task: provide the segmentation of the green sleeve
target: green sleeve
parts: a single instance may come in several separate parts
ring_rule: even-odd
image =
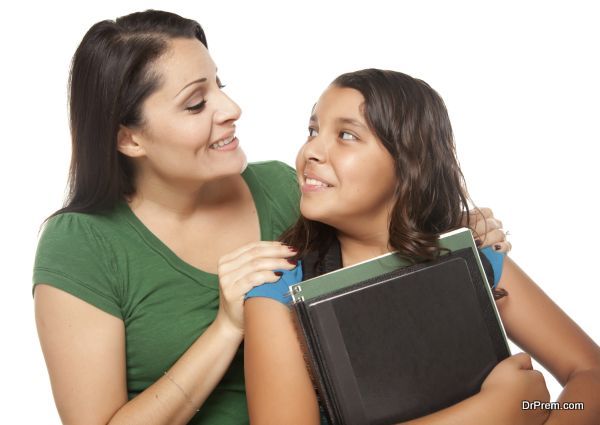
[[[121,286],[118,282],[115,258],[106,239],[94,228],[91,217],[85,214],[65,213],[52,218],[47,223],[38,243],[33,273],[34,292],[36,284],[47,284],[71,294],[96,307],[119,318],[123,318],[120,303]]]

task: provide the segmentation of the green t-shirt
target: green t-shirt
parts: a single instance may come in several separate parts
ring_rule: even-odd
[[[123,320],[126,333],[127,385],[130,400],[160,378],[204,331],[215,318],[219,303],[218,276],[198,269],[180,259],[139,221],[124,201],[108,214],[65,213],[52,218],[46,225],[37,248],[33,278],[34,284],[45,283],[65,291]],[[262,240],[274,240],[295,221],[298,215],[299,192],[294,170],[281,162],[270,161],[250,164],[242,175],[253,196],[259,218]],[[190,424],[239,424],[248,423],[243,370],[243,349],[240,348],[226,374]]]

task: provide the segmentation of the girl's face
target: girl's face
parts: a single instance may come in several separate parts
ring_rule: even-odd
[[[308,139],[299,152],[296,161],[297,176],[301,187],[302,194],[300,206],[302,215],[306,218],[328,224],[342,232],[367,234],[372,231],[387,229],[390,211],[393,206],[396,181],[393,158],[369,128],[362,113],[364,98],[360,92],[354,89],[330,86],[321,96],[314,108],[310,119]]]
[[[120,150],[127,155],[137,157],[138,175],[142,178],[151,176],[179,183],[205,181],[239,173],[245,168],[246,158],[235,135],[235,122],[240,116],[242,110],[221,89],[221,84],[216,74],[216,67],[204,45],[198,39],[171,39],[169,51],[155,62],[153,70],[160,78],[161,86],[143,103],[142,114],[144,123],[140,129],[131,130],[135,149],[123,148],[120,142]]]

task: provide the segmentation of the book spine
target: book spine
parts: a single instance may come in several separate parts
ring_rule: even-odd
[[[321,373],[322,367],[317,363],[318,355],[315,350],[315,346],[313,338],[311,334],[312,326],[305,305],[303,301],[296,301],[290,306],[294,311],[294,324],[298,336],[298,340],[303,353],[304,360],[310,377],[316,392],[318,402],[325,410],[329,425],[336,425],[341,424],[339,417],[335,414],[336,410],[333,402],[328,395],[325,379]]]

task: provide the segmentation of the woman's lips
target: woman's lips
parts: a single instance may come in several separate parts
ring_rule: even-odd
[[[236,149],[239,145],[239,141],[237,137],[234,137],[232,141],[229,143],[223,146],[214,145],[210,148],[213,150],[220,151],[231,151]]]

